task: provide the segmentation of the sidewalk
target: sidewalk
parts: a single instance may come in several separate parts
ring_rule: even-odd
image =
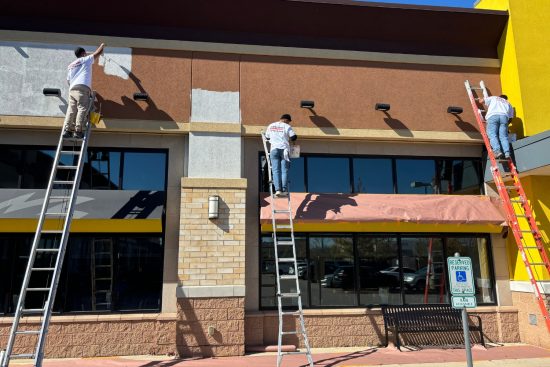
[[[465,349],[435,349],[405,350],[401,352],[395,349],[385,348],[340,348],[336,349],[312,349],[316,367],[362,367],[383,365],[387,367],[435,367],[443,364],[447,367],[466,367]],[[260,353],[237,357],[232,357],[197,359],[175,359],[163,356],[139,356],[96,358],[48,360],[44,361],[44,367],[188,367],[272,367],[276,366],[276,353]],[[550,350],[522,344],[513,344],[502,346],[490,346],[486,349],[477,346],[473,348],[474,367],[550,367]],[[304,355],[292,355],[283,357],[282,367],[305,367],[307,361]],[[15,360],[9,365],[14,366],[32,365],[32,361],[19,361]]]

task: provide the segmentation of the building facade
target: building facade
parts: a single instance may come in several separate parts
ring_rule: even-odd
[[[0,19],[0,141],[2,176],[0,187],[0,347],[6,343],[30,244],[66,106],[65,68],[74,58],[71,51],[80,44],[90,51],[103,41],[108,47],[94,67],[93,86],[103,118],[94,128],[46,348],[48,357],[106,356],[150,353],[189,356],[235,355],[277,343],[277,314],[275,309],[273,249],[267,209],[265,159],[259,132],[283,113],[291,113],[302,156],[291,163],[291,187],[297,237],[298,269],[279,269],[299,274],[311,347],[385,345],[381,304],[450,303],[445,258],[458,252],[473,259],[478,307],[470,312],[482,316],[486,339],[497,342],[527,341],[522,324],[528,314],[513,284],[515,254],[510,240],[503,239],[505,220],[484,176],[483,143],[463,83],[485,81],[495,95],[506,87],[507,59],[502,57],[502,37],[515,19],[513,12],[386,5],[338,1],[251,1],[202,0],[179,3],[163,1],[138,9],[111,4],[108,14],[96,7],[76,16],[63,1],[51,8],[8,5]],[[218,218],[209,219],[208,203],[211,196],[219,196]],[[59,96],[44,96],[43,88],[59,88]],[[461,115],[446,113],[449,106],[464,107]],[[313,109],[300,108],[300,100],[314,100]],[[375,103],[390,103],[389,111],[374,110]],[[134,93],[148,93],[146,101],[134,100]],[[19,351],[31,344],[24,339]],[[299,343],[290,336],[285,344]]]

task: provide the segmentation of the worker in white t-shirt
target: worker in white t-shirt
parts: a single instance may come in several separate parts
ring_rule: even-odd
[[[514,111],[512,105],[506,100],[508,99],[506,95],[494,96],[489,96],[482,83],[484,98],[479,101],[487,106],[485,118],[487,122],[486,128],[491,147],[494,153],[496,159],[500,159],[504,156],[507,160],[511,157],[510,150],[510,145],[508,135],[508,126],[514,116]]]
[[[94,62],[104,50],[104,44],[102,43],[93,53],[88,55],[82,47],[78,47],[75,51],[76,60],[69,64],[68,68],[67,81],[69,85],[69,102],[63,129],[63,138],[69,138],[73,137],[79,139],[83,139],[83,127],[86,124],[87,112],[91,103],[90,98],[92,90],[92,66]]]
[[[273,184],[276,192],[275,195],[279,197],[288,195],[288,182],[290,163],[290,159],[289,155],[290,151],[290,140],[295,141],[297,136],[290,125],[291,117],[289,114],[283,114],[280,119],[281,120],[271,123],[268,127],[265,136],[270,142],[270,159],[272,168],[273,180]]]

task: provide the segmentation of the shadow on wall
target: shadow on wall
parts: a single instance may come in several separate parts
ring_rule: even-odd
[[[230,214],[230,209],[228,205],[224,202],[221,196],[220,196],[218,200],[218,218],[210,220],[215,224],[222,230],[227,233],[231,230],[229,220]]]
[[[510,133],[515,133],[518,140],[527,137],[525,136],[524,125],[523,120],[520,118],[513,118],[511,124],[509,125],[509,129]]]
[[[100,93],[97,93],[97,99],[102,112],[108,120],[110,111],[114,111],[124,109],[125,115],[131,116],[137,119],[152,119],[162,121],[173,121],[172,117],[164,111],[159,109],[156,105],[154,101],[150,96],[146,101],[137,102],[126,96],[121,96],[122,104],[116,102],[111,100],[107,100],[102,97]],[[126,68],[120,66],[124,71],[128,73],[129,78],[134,82],[140,93],[147,93],[143,87],[139,78],[133,73]],[[177,124],[174,122],[168,126],[162,126],[166,128],[177,128]],[[110,127],[107,121],[105,126]]]
[[[341,208],[346,205],[353,206],[358,206],[357,202],[352,197],[358,194],[316,194],[308,193],[296,210],[296,219],[323,219],[327,217],[327,213],[331,211],[335,214],[341,213]],[[316,195],[316,199],[312,200],[312,195]]]
[[[330,135],[340,135],[339,131],[338,130],[332,122],[327,118],[323,116],[317,114],[313,108],[308,109],[313,115],[309,117],[311,121],[325,133],[325,134]]]
[[[386,111],[382,111],[386,117],[384,118],[384,122],[391,128],[400,136],[407,137],[413,137],[413,135],[409,128],[400,120],[394,118]]]
[[[164,205],[165,191],[139,191],[121,208],[112,216],[112,219],[124,219],[128,218],[139,219],[146,219],[158,207]]]
[[[479,138],[480,133],[476,125],[473,124],[469,122],[463,120],[460,115],[456,114],[451,114],[456,118],[455,123],[459,129],[460,128],[463,132],[465,132],[468,137],[473,138]]]
[[[186,298],[178,299],[177,307],[178,309],[178,320],[176,324],[176,347],[179,357],[214,357],[214,350],[208,338],[194,309],[193,300]],[[223,345],[223,338],[220,332],[216,330],[211,337],[219,345]]]

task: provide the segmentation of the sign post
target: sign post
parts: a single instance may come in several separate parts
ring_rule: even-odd
[[[460,253],[455,253],[455,256],[447,259],[448,270],[452,299],[452,308],[462,309],[462,319],[467,360],[467,367],[473,367],[471,347],[469,333],[468,317],[466,308],[472,308],[476,307],[475,289],[472,268],[472,260],[468,257],[460,257]]]

